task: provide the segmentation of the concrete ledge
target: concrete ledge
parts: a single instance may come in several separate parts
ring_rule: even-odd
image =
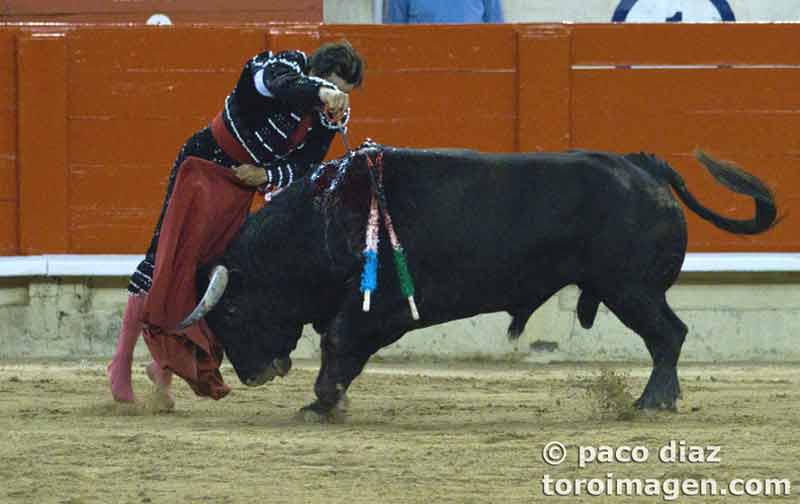
[[[800,322],[800,254],[703,254],[688,254],[679,280],[668,293],[669,303],[690,329],[681,357],[686,361],[800,361],[796,335]],[[46,255],[29,257],[0,257],[0,358],[21,357],[109,357],[113,352],[127,298],[127,277],[143,257],[138,255]],[[510,318],[502,312],[460,320],[412,332],[379,353],[386,357],[484,358],[523,359],[538,362],[600,360],[648,360],[648,354],[641,339],[624,326],[610,311],[602,305],[593,328],[587,332],[578,325],[575,309],[579,293],[576,287],[565,288],[537,310],[519,339],[511,342],[505,337]],[[319,358],[319,337],[308,326],[293,355],[297,358]],[[145,358],[148,349],[141,342],[136,354]]]
[[[0,276],[4,277],[21,276],[47,276],[47,262],[42,258],[45,256],[7,256],[5,257],[0,257]]]
[[[140,255],[40,255],[38,256],[10,256],[0,257],[0,277],[63,276],[100,277],[129,276],[144,257]],[[800,272],[800,253],[688,253],[682,268],[684,272]]]
[[[47,263],[47,276],[130,276],[144,256],[142,255],[47,255],[42,256]]]
[[[100,277],[129,276],[144,257],[143,255],[54,255],[22,256],[8,256],[0,257],[0,277],[59,276]]]
[[[686,273],[667,294],[670,304],[690,330],[681,356],[683,361],[800,361],[800,349],[797,344],[797,329],[800,325],[800,274],[795,272],[739,273]],[[413,331],[379,353],[384,357],[477,358],[524,359],[538,362],[600,360],[648,360],[648,354],[643,342],[602,305],[593,328],[587,331],[581,328],[574,313],[579,293],[577,287],[568,287],[557,294],[535,312],[519,340],[510,341],[505,337],[510,318],[507,313],[493,313]],[[0,359],[16,357],[108,357],[113,353],[127,299],[125,276],[32,276],[0,278]],[[319,337],[309,325],[292,356],[299,358],[319,358]],[[142,341],[136,353],[144,359],[148,352]]]
[[[800,271],[800,253],[687,253],[682,269],[683,272],[794,272]]]

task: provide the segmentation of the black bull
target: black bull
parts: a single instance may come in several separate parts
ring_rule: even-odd
[[[531,314],[561,288],[574,283],[581,291],[576,312],[583,327],[591,327],[601,301],[627,326],[642,337],[653,361],[652,375],[636,405],[643,408],[674,408],[680,389],[676,367],[688,328],[667,304],[665,294],[679,274],[688,243],[685,217],[673,190],[688,208],[721,229],[738,234],[760,233],[775,224],[776,206],[770,190],[754,176],[699,152],[697,158],[722,186],[754,198],[756,213],[752,220],[729,220],[702,206],[688,191],[681,176],[665,162],[648,154],[621,155],[583,151],[549,154],[485,154],[471,151],[382,149],[388,207],[409,259],[421,320],[413,321],[399,287],[385,233],[381,232],[379,283],[370,312],[363,312],[360,276],[371,185],[365,156],[375,157],[379,147],[370,147],[320,167],[314,174],[292,185],[258,213],[251,216],[221,262],[232,272],[226,293],[207,317],[243,383],[257,385],[289,371],[289,354],[295,347],[304,324],[311,323],[321,335],[322,363],[314,389],[318,399],[305,409],[322,415],[331,412],[371,356],[411,330],[484,313],[507,311],[512,318],[508,332],[511,339],[519,336]]]

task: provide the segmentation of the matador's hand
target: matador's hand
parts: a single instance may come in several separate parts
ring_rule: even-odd
[[[232,168],[235,175],[243,184],[250,186],[258,186],[267,182],[267,176],[264,169],[250,164],[244,164]]]
[[[337,123],[342,121],[349,106],[349,95],[337,89],[328,88],[323,86],[319,90],[319,96],[324,106],[324,110],[329,119],[333,122]]]

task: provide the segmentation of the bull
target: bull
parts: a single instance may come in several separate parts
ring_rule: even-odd
[[[508,337],[518,338],[532,313],[563,287],[574,284],[581,290],[576,313],[582,327],[591,328],[601,302],[643,339],[652,360],[652,373],[635,406],[651,409],[674,409],[681,393],[676,366],[688,329],[667,303],[665,294],[679,276],[687,246],[687,228],[684,213],[674,194],[693,212],[722,230],[738,234],[762,233],[776,223],[776,203],[770,190],[759,179],[737,167],[698,151],[696,158],[723,187],[754,199],[756,215],[750,220],[729,219],[703,206],[690,192],[679,173],[655,155],[576,151],[562,153],[490,154],[471,151],[399,149],[370,144],[318,168],[313,174],[293,184],[248,220],[221,260],[231,274],[227,289],[207,318],[243,384],[259,385],[289,371],[291,354],[308,322],[321,334],[321,366],[314,388],[316,400],[302,410],[324,418],[334,413],[352,381],[360,374],[371,355],[402,337],[407,331],[486,313],[505,311],[511,315]],[[367,313],[363,310],[360,286],[365,228],[375,179],[370,167],[378,153],[382,153],[384,198],[408,257],[408,265],[414,280],[420,320],[412,319],[390,260],[382,260],[378,273],[381,284]],[[388,242],[382,234],[379,257],[392,257]]]

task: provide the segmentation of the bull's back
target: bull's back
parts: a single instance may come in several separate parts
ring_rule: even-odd
[[[440,296],[457,294],[454,304],[463,304],[470,299],[497,299],[498,304],[513,302],[513,297],[525,297],[526,284],[545,281],[563,285],[580,282],[598,270],[612,269],[646,231],[682,215],[668,187],[646,170],[612,154],[580,152],[549,154],[485,154],[474,152],[457,152],[394,150],[385,155],[387,197],[398,231],[421,281]],[[655,237],[660,246],[669,241],[667,229],[663,239]]]
[[[386,188],[390,208],[399,228],[412,237],[416,247],[428,254],[491,259],[525,256],[539,249],[573,245],[602,224],[613,201],[619,201],[626,188],[603,163],[582,153],[548,154],[485,154],[474,152],[452,152],[397,150],[386,154],[387,175]]]

